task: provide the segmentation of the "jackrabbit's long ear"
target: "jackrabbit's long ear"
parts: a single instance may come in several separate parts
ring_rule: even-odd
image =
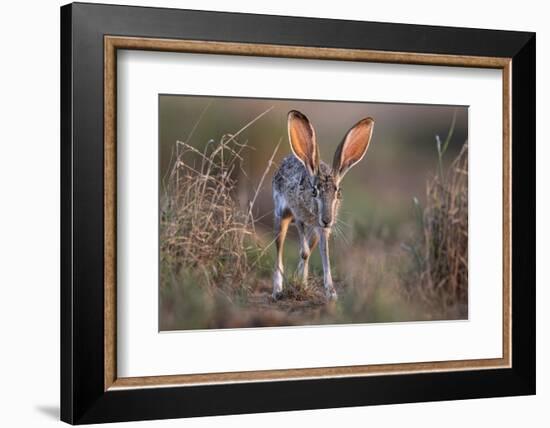
[[[288,113],[288,131],[291,148],[295,157],[303,163],[310,176],[316,175],[318,172],[320,160],[318,147],[316,141],[314,128],[305,115],[298,111],[293,110]]]
[[[360,121],[349,130],[343,140],[337,148],[333,160],[333,170],[340,180],[346,174],[349,169],[361,160],[366,154],[372,135],[374,124],[374,120],[369,117]]]

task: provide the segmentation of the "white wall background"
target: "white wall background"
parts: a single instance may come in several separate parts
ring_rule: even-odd
[[[1,51],[0,82],[0,330],[0,418],[2,426],[40,427],[58,425],[59,389],[59,13],[60,0],[22,2],[4,2],[0,10]],[[463,0],[458,2],[390,0],[376,3],[347,0],[332,2],[281,0],[264,3],[250,0],[124,1],[128,4],[304,16],[533,31],[537,31],[537,159],[537,249],[537,286],[538,396],[311,411],[148,422],[140,426],[218,427],[333,426],[397,426],[403,424],[410,428],[485,426],[513,427],[522,426],[548,426],[550,418],[546,408],[550,403],[550,369],[547,363],[550,355],[550,317],[544,306],[549,297],[550,253],[544,242],[550,238],[550,226],[543,220],[550,217],[550,203],[547,189],[542,183],[550,183],[550,162],[549,130],[542,126],[548,116],[550,31],[545,3],[533,0],[481,2],[477,0]]]

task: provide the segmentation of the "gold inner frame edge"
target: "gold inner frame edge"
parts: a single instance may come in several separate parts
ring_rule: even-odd
[[[503,368],[511,367],[512,356],[511,351],[511,194],[512,173],[511,156],[511,81],[512,75],[511,58],[414,53],[282,45],[130,37],[104,36],[104,43],[104,363],[104,390],[172,386],[188,386],[210,384],[292,380],[322,378],[357,377],[361,376]],[[117,378],[116,355],[116,203],[116,90],[117,86],[116,55],[118,49],[271,57],[427,65],[487,68],[501,69],[503,85],[503,290],[503,350],[501,358],[350,366],[215,373]]]

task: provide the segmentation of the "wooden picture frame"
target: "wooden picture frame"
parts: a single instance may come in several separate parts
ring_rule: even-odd
[[[85,4],[74,4],[61,7],[61,130],[62,251],[61,264],[61,419],[72,424],[350,406],[527,394],[535,393],[535,213],[535,34],[529,33],[240,14]],[[501,69],[503,74],[503,255],[503,358],[375,365],[122,378],[116,372],[116,51],[120,49],[178,52],[471,67]]]

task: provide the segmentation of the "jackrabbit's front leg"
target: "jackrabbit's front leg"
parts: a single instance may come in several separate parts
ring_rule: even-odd
[[[329,243],[330,229],[321,229],[319,235],[320,233],[320,250],[324,274],[324,283],[325,293],[328,300],[337,300],[337,295],[336,291],[334,288],[331,273],[329,253]]]
[[[300,236],[300,242],[301,246],[300,255],[300,259],[298,265],[298,273],[299,277],[303,284],[307,283],[309,272],[309,259],[311,255],[318,243],[319,239],[318,234],[315,229],[310,227],[302,226],[302,228],[298,227],[298,229]]]

